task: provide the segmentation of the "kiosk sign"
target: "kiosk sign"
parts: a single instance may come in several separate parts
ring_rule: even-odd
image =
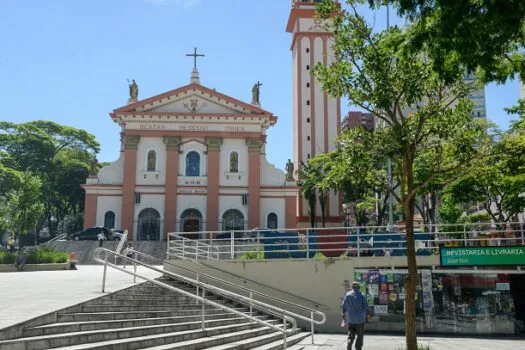
[[[520,265],[525,265],[525,246],[508,246],[506,247],[442,247],[440,250],[440,254],[441,266],[486,266],[509,265],[515,266]]]

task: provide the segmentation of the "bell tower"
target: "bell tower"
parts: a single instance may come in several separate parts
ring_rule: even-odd
[[[325,30],[322,21],[316,18],[316,4],[322,0],[293,0],[286,30],[292,34],[292,42],[291,46],[293,65],[293,96],[294,160],[295,169],[299,169],[302,162],[306,163],[313,156],[331,151],[335,148],[334,142],[340,131],[340,99],[331,97],[323,91],[321,85],[312,74],[314,66],[319,63],[330,64],[334,57],[332,47],[334,39],[334,34]],[[339,194],[330,193],[326,208],[327,223],[331,226],[341,223],[341,202]],[[303,223],[309,223],[308,206],[305,200],[299,197],[297,205],[298,211],[298,222]],[[317,216],[321,215],[320,207],[317,203]]]

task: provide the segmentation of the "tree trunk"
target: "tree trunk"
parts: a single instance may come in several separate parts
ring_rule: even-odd
[[[309,196],[308,201],[309,206],[310,218],[311,227],[314,228],[316,223],[316,203],[317,199],[315,194]]]
[[[407,252],[407,257],[408,273],[405,306],[405,321],[406,343],[406,350],[418,350],[416,324],[416,290],[418,283],[417,263],[415,251],[414,228],[415,195],[409,195],[414,186],[413,179],[413,159],[409,153],[404,158],[405,182],[405,190],[403,194],[403,210],[405,218],[406,228]]]
[[[320,206],[321,212],[321,217],[322,225],[323,229],[325,227],[326,217],[326,197],[324,193],[321,193],[319,199]]]

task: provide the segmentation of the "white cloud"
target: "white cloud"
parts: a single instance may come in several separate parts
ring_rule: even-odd
[[[185,9],[188,9],[192,7],[197,6],[201,4],[202,0],[145,0],[146,2],[151,4],[154,6],[179,6]]]

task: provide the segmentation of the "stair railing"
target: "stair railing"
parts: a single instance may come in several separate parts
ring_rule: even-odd
[[[219,248],[215,246],[203,242],[198,240],[192,240],[177,234],[168,234],[167,252],[167,256],[170,257],[172,256],[179,259],[203,260],[204,259],[219,260]]]
[[[133,250],[134,257],[144,261],[144,259],[158,263],[160,265],[165,264],[195,275],[195,278],[190,280],[197,283],[191,283],[196,285],[196,295],[199,295],[199,285],[210,286],[204,283],[203,278],[231,287],[236,288],[241,290],[249,295],[248,302],[258,301],[253,297],[258,296],[268,300],[300,309],[307,312],[310,317],[308,317],[282,309],[278,309],[284,311],[291,317],[300,319],[309,323],[311,328],[311,340],[314,345],[314,331],[315,325],[320,325],[326,323],[326,315],[322,312],[318,310],[269,295],[263,293],[258,291],[247,288],[237,284],[208,274],[197,272],[193,270],[175,265],[169,262],[139,251]],[[234,298],[238,297],[236,293],[213,286],[213,287],[218,289],[217,294],[221,294],[224,295],[224,291],[235,294]],[[320,319],[316,319],[316,315],[320,317]],[[186,281],[188,278],[183,276]],[[182,275],[177,274],[178,277]]]
[[[243,296],[206,284],[191,279],[171,272],[162,270],[138,260],[123,255],[102,247],[95,248],[93,259],[104,265],[102,285],[102,292],[105,292],[105,287],[107,271],[107,266],[131,275],[135,278],[139,278],[166,289],[193,299],[198,303],[201,303],[201,329],[205,331],[205,305],[212,306],[230,312],[254,322],[270,328],[283,334],[283,343],[284,349],[287,349],[287,338],[288,334],[293,334],[297,328],[297,321],[285,311],[268,304],[263,303],[255,300],[251,300]],[[201,289],[200,295],[193,294],[184,290],[145,276],[133,271],[125,269],[109,261],[112,256],[128,261],[131,264],[138,265],[148,269],[190,284],[198,284]],[[206,291],[211,291],[216,293],[220,291],[236,302],[242,301],[250,306],[250,313],[246,314],[235,309],[210,300],[206,298]],[[252,308],[255,308],[267,314],[273,315],[282,318],[283,322],[283,326],[278,326],[253,316]],[[292,327],[289,331],[287,326],[288,321]]]
[[[58,235],[47,241],[42,244],[43,245],[45,246],[50,244],[54,242],[59,240],[64,239],[67,237],[67,233],[63,233],[59,235]]]
[[[116,249],[116,252],[120,254],[122,251],[127,241],[127,235],[128,237],[127,230],[122,234],[121,239]]]

